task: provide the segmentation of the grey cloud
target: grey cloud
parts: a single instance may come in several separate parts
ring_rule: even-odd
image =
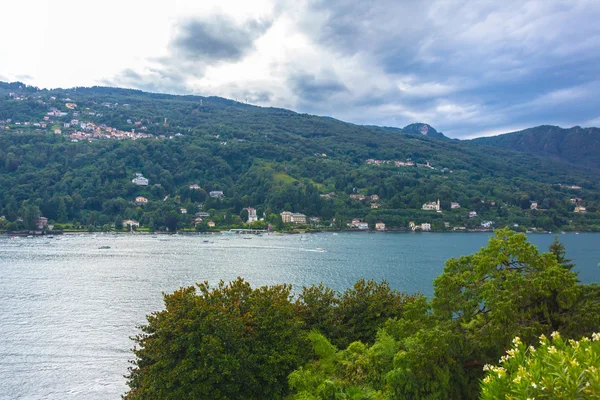
[[[258,105],[270,105],[274,102],[277,102],[274,97],[274,93],[268,90],[243,87],[236,83],[231,83],[231,84],[220,87],[221,92],[219,95],[232,98],[238,101]]]
[[[334,95],[348,90],[346,86],[341,82],[334,78],[319,78],[314,75],[306,74],[300,74],[290,77],[288,81],[296,93],[303,101],[318,102],[329,98]]]
[[[381,58],[386,57],[394,58],[396,64],[410,64],[411,55],[415,54],[420,43],[426,39],[426,34],[430,27],[427,17],[427,2],[386,0],[382,0],[375,2],[368,2],[357,0],[349,0],[342,3],[336,3],[324,0],[313,2],[313,12],[320,13],[326,16],[326,22],[322,28],[312,32],[317,40],[334,50],[347,54],[364,53],[375,55]],[[398,69],[403,66],[397,65]],[[312,18],[309,12],[308,17]]]
[[[102,81],[101,84],[105,85],[140,89],[140,90],[157,93],[184,94],[189,94],[191,93],[186,84],[186,78],[184,74],[172,71],[170,72],[160,69],[149,70],[146,74],[139,73],[131,69],[125,69],[116,76]]]
[[[125,86],[153,92],[164,92],[180,94],[188,94],[192,92],[188,84],[190,78],[202,78],[207,67],[216,63],[238,61],[253,49],[255,40],[264,34],[271,25],[272,21],[252,20],[243,24],[237,24],[226,16],[217,15],[210,18],[196,19],[191,19],[184,22],[179,26],[175,36],[170,43],[169,53],[165,56],[150,58],[151,66],[142,71],[135,71],[131,69],[126,69],[110,79],[106,79],[101,83],[116,86]],[[265,91],[245,95],[256,102],[266,103],[272,97]]]
[[[143,71],[125,71],[112,81],[147,90],[175,93],[190,93],[186,82],[198,81],[208,66],[240,61],[254,50],[254,43],[274,24],[285,22],[285,29],[309,40],[310,49],[304,49],[313,64],[308,64],[290,51],[289,56],[272,67],[273,79],[256,81],[244,79],[211,87],[215,94],[256,104],[292,108],[298,111],[327,115],[357,123],[403,126],[416,121],[426,122],[452,137],[470,136],[476,133],[547,123],[573,125],[599,118],[596,111],[600,105],[600,80],[596,67],[600,61],[600,3],[586,0],[529,2],[510,0],[499,2],[381,0],[376,2],[309,0],[307,8],[291,0],[277,0],[273,20],[238,23],[222,15],[186,21],[180,25],[171,43],[170,53],[160,59],[152,60],[154,68]],[[570,94],[567,102],[557,101],[561,95]],[[336,57],[319,57],[323,53]],[[571,88],[593,88],[578,91]]]
[[[122,71],[121,76],[124,79],[132,81],[140,81],[143,79],[141,75],[135,71],[131,69],[126,69]]]
[[[33,77],[31,75],[25,74],[21,74],[23,75],[17,75],[16,77],[18,80],[23,82],[26,83],[29,81],[33,80]]]
[[[535,100],[546,94],[579,86],[592,86],[600,81],[595,67],[600,60],[600,26],[596,22],[600,13],[600,3],[583,0],[564,1],[525,2],[514,0],[495,2],[384,0],[372,3],[356,0],[341,2],[315,0],[298,25],[317,43],[344,59],[367,59],[375,68],[373,75],[389,82],[391,89],[381,91],[381,86],[360,98],[347,98],[332,110],[332,116],[349,118],[352,122],[386,124],[415,122],[411,118],[421,116],[434,126],[453,136],[466,136],[478,131],[487,131],[516,123],[527,126],[546,121],[568,124],[582,123],[595,117],[593,110],[600,101],[600,92],[589,92],[584,96],[573,94],[572,105],[548,102],[535,108]],[[397,90],[392,86],[405,75],[414,77],[409,90]],[[327,92],[320,94],[322,103],[327,103]],[[317,27],[311,21],[326,21]],[[358,82],[347,82],[352,88]],[[369,82],[359,82],[365,88]],[[445,85],[445,90],[434,90]]]
[[[269,104],[273,99],[274,95],[272,92],[264,90],[260,91],[247,91],[241,91],[242,98],[246,101],[253,104]]]
[[[32,79],[34,78],[30,75],[26,74],[14,75],[10,75],[6,76],[0,74],[0,81],[7,82],[11,82],[16,81],[21,82],[27,84],[31,84]]]
[[[224,16],[218,16],[207,20],[191,20],[184,23],[180,28],[176,38],[172,44],[176,52],[180,52],[186,58],[194,60],[203,60],[208,62],[217,61],[233,61],[241,59],[254,45],[254,41],[265,33],[271,25],[273,21],[251,21],[243,25],[236,25],[234,21]]]

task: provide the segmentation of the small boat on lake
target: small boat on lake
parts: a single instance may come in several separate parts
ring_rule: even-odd
[[[322,248],[316,248],[315,251],[318,252],[324,252],[326,251]]]
[[[103,246],[101,246],[97,249],[109,249],[112,247],[105,245]]]

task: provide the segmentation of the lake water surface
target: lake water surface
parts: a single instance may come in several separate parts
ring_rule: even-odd
[[[392,287],[411,293],[416,291],[432,296],[432,281],[442,272],[445,259],[472,253],[486,245],[489,234],[391,233],[324,233],[309,235],[268,235],[247,240],[240,236],[196,236],[104,235],[64,236],[53,239],[11,239],[0,236],[0,399],[118,399],[127,389],[124,378],[132,355],[129,337],[138,333],[136,326],[144,323],[146,314],[162,309],[162,292],[168,292],[206,280],[212,283],[243,277],[255,286],[290,282],[296,288],[321,282],[340,291],[362,278],[388,281]],[[600,281],[600,234],[559,235],[567,250],[567,256],[576,262],[580,280],[585,283]],[[553,235],[531,235],[530,240],[545,251],[553,239]]]

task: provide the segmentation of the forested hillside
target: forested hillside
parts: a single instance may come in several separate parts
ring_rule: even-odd
[[[149,229],[204,228],[209,219],[219,227],[240,226],[246,218],[242,208],[256,207],[260,228],[268,222],[283,230],[279,212],[290,211],[314,217],[312,226],[344,228],[354,218],[366,221],[372,229],[376,222],[385,222],[387,229],[408,229],[409,222],[430,223],[433,230],[486,229],[508,225],[516,229],[567,230],[600,230],[600,171],[576,168],[573,164],[468,142],[442,140],[397,129],[354,125],[333,119],[297,113],[282,109],[257,107],[217,97],[179,96],[145,93],[140,91],[100,87],[50,90],[41,90],[18,83],[0,83],[0,217],[0,230],[28,229],[38,212],[56,224],[103,229],[120,226],[121,220],[136,220]],[[440,199],[440,212],[422,210],[422,205]],[[131,183],[137,172],[149,180],[147,187]],[[201,211],[209,214],[199,226],[194,214]],[[209,197],[210,191],[224,191],[223,199]]]
[[[535,155],[545,156],[552,159],[566,161],[586,167],[600,168],[600,128],[584,128],[577,126],[566,129],[555,126],[545,125],[492,137],[485,137],[474,139],[473,142],[511,150],[515,150]]]

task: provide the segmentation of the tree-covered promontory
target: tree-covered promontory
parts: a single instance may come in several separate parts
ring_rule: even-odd
[[[199,398],[232,399],[476,399],[493,391],[513,390],[500,380],[486,381],[488,389],[482,394],[480,389],[487,370],[512,349],[515,336],[525,347],[537,345],[541,335],[577,340],[585,336],[597,338],[600,327],[600,289],[597,284],[582,285],[556,245],[547,253],[542,253],[521,234],[503,228],[492,236],[487,247],[474,254],[448,260],[444,271],[434,282],[433,298],[396,292],[384,282],[361,281],[341,294],[319,284],[296,292],[288,285],[254,288],[241,279],[211,287],[207,282],[165,296],[165,309],[148,317],[148,322],[136,338],[135,361],[128,376],[129,390],[125,399]]]

